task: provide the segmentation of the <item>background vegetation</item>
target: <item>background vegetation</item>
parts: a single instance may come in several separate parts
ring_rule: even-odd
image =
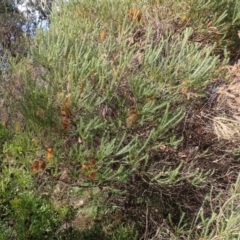
[[[17,46],[22,48],[18,52],[10,37],[9,45],[3,44],[4,54],[2,60],[8,67],[2,68],[0,89],[1,99],[0,152],[1,156],[0,191],[0,239],[201,239],[239,239],[240,226],[239,195],[239,171],[238,126],[238,95],[233,91],[238,85],[238,67],[225,67],[237,62],[239,50],[240,1],[218,0],[160,1],[113,1],[73,0],[66,3],[57,2],[51,14],[49,30],[38,30],[35,38],[27,38],[20,34]],[[234,119],[234,126],[228,124],[230,120]]]

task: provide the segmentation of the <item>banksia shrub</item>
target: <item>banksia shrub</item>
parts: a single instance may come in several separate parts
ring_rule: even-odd
[[[197,167],[195,161],[200,159],[187,149],[181,150],[193,135],[186,136],[185,123],[191,107],[200,105],[207,86],[217,75],[221,74],[219,56],[215,55],[217,48],[221,48],[225,40],[232,39],[224,27],[222,39],[215,41],[220,27],[227,12],[218,12],[215,3],[199,1],[182,2],[183,16],[174,12],[180,3],[168,2],[161,4],[156,2],[144,4],[139,1],[85,1],[75,0],[56,6],[51,16],[51,27],[47,30],[39,30],[29,51],[29,55],[10,67],[13,77],[19,80],[21,86],[16,97],[20,104],[15,109],[21,117],[22,131],[33,139],[21,152],[19,163],[24,161],[32,175],[33,181],[49,192],[47,196],[58,211],[76,227],[82,235],[88,223],[94,229],[100,225],[108,236],[116,236],[116,232],[128,230],[131,237],[142,236],[146,239],[166,237],[170,228],[172,232],[171,239],[180,236],[176,229],[190,233],[192,221],[196,216],[211,183],[209,179],[210,171],[203,166]],[[75,219],[66,217],[69,210],[63,206],[68,204],[78,209]],[[218,31],[212,35],[203,31],[204,23]],[[16,152],[6,148],[4,153],[15,162]],[[213,16],[214,21],[210,24],[203,14],[207,9]],[[87,196],[82,203],[73,201],[76,197],[85,196],[87,191]],[[206,150],[202,146],[198,155],[204,155]],[[201,125],[192,131],[201,134]],[[200,41],[196,38],[202,34],[204,38]],[[216,13],[206,7],[215,7]],[[196,21],[201,18],[199,29]],[[51,187],[44,188],[46,181]],[[122,225],[126,221],[130,227]],[[84,203],[85,211],[80,209]],[[156,223],[161,223],[161,230]]]

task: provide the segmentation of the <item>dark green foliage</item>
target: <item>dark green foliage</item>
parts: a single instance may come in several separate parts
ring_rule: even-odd
[[[30,193],[24,196],[20,195],[16,197],[10,201],[11,207],[10,217],[13,219],[13,224],[15,232],[17,239],[50,239],[54,239],[54,233],[56,229],[58,221],[57,218],[57,214],[53,210],[51,206],[43,199],[33,195]]]

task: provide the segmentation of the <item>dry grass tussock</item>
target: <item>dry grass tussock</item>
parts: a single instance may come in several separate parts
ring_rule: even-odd
[[[224,139],[234,141],[240,140],[240,117],[239,113],[240,109],[240,97],[239,93],[240,89],[240,61],[234,65],[226,67],[230,74],[232,80],[228,83],[226,83],[220,86],[217,91],[218,96],[217,99],[217,103],[215,109],[217,112],[217,116],[213,117],[213,122],[214,130],[217,135],[219,139]]]

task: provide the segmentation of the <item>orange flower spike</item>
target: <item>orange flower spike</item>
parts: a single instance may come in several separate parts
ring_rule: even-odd
[[[32,164],[31,169],[33,173],[34,171],[34,173],[40,170],[44,170],[46,167],[46,162],[45,161],[35,160]]]
[[[70,106],[70,103],[68,102],[64,102],[66,103],[62,103],[60,107],[60,112],[62,116],[65,116],[70,117],[70,108],[69,110]]]
[[[88,170],[88,166],[86,164],[82,164],[81,169],[81,171],[84,175]]]
[[[138,116],[137,110],[136,107],[133,106],[129,108],[128,111],[127,117],[126,121],[127,127],[131,127],[136,123]]]
[[[67,117],[63,117],[62,121],[62,125],[65,130],[67,130],[69,127],[70,123],[70,119]]]
[[[99,35],[99,39],[101,43],[102,42],[105,40],[106,36],[106,31],[101,31]]]
[[[129,16],[131,21],[136,20],[139,22],[141,20],[142,16],[142,12],[139,10],[132,8],[129,10]]]
[[[90,159],[92,160],[87,161],[82,164],[81,169],[82,174],[88,175],[89,178],[95,178],[96,174],[96,173],[90,171],[93,171],[95,167],[95,159]],[[88,173],[91,172],[90,174]]]
[[[156,100],[156,98],[154,97],[148,97],[150,98],[146,98],[146,102],[148,102]]]
[[[39,160],[38,162],[37,160],[33,162],[31,168],[32,172],[37,172],[39,169]]]
[[[188,22],[189,18],[187,15],[184,15],[181,19],[183,23],[184,23]]]
[[[90,173],[88,176],[90,179],[95,179],[97,175],[97,173],[95,172]]]
[[[69,117],[70,115],[69,111],[67,109],[65,110],[61,110],[61,115],[64,117]]]
[[[51,148],[49,148],[47,149],[46,158],[49,162],[52,157],[53,153],[53,149]]]

